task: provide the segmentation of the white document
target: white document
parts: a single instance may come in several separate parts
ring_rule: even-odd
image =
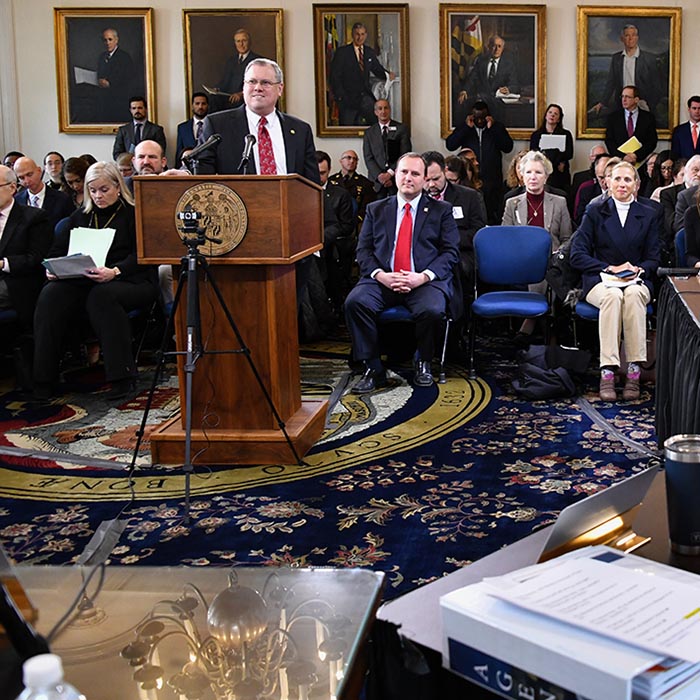
[[[463,210],[461,206],[453,206],[452,209],[453,214],[453,218],[457,220],[465,218],[464,217]]]
[[[553,561],[558,563],[552,566],[542,566],[538,575],[533,566],[519,581],[517,574],[485,580],[491,595],[527,610],[657,653],[696,663],[700,661],[700,587],[696,581],[691,582],[664,575],[663,567],[652,572],[616,565],[619,555],[604,552],[595,558],[565,558]],[[629,562],[637,558],[625,557]]]
[[[76,84],[88,84],[98,86],[98,80],[97,71],[74,66],[74,76]]]
[[[557,150],[564,152],[566,148],[566,136],[562,134],[542,134],[540,138],[539,147],[540,150]]]
[[[89,255],[95,262],[95,267],[104,267],[108,251],[112,244],[116,230],[112,228],[98,229],[94,229],[83,227],[78,227],[71,230],[69,243],[68,256],[78,254]]]

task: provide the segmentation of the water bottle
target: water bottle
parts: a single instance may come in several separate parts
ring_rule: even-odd
[[[23,665],[23,679],[25,690],[18,696],[17,700],[86,700],[85,696],[80,693],[77,689],[63,680],[63,669],[60,657],[53,654],[42,654],[28,659]]]

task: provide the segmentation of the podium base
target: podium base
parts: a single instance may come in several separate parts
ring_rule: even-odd
[[[215,465],[295,464],[296,459],[281,429],[251,429],[241,430],[217,428],[218,429],[192,430],[192,454],[205,449],[198,463]],[[324,400],[302,400],[301,406],[285,423],[287,433],[299,457],[303,457],[321,436],[324,428],[328,402]],[[185,434],[180,413],[173,418],[157,427],[150,435],[151,456],[154,464],[183,464],[185,460]]]

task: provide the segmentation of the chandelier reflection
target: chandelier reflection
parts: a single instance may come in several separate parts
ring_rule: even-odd
[[[351,626],[349,618],[338,613],[334,605],[322,599],[310,584],[299,582],[287,586],[278,572],[267,576],[262,592],[239,584],[236,570],[229,572],[229,586],[215,596],[209,605],[197,586],[186,584],[178,600],[161,600],[153,608],[149,616],[136,627],[136,639],[122,649],[121,655],[134,669],[133,678],[137,685],[140,700],[163,700],[170,698],[193,700],[263,700],[306,700],[312,698],[335,698],[348,650],[347,634]]]

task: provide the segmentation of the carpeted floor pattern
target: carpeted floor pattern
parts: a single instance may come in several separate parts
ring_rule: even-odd
[[[302,369],[304,394],[329,397],[331,408],[324,437],[304,460],[304,465],[262,465],[251,467],[211,467],[203,454],[193,476],[190,521],[186,522],[183,504],[184,478],[179,468],[151,465],[145,444],[130,483],[127,468],[149,381],[145,371],[137,397],[113,406],[93,390],[95,378],[77,375],[75,390],[63,400],[39,407],[13,392],[5,393],[0,411],[0,540],[14,561],[57,564],[72,562],[79,556],[101,522],[119,517],[126,525],[109,562],[129,564],[360,566],[386,571],[388,599],[457,569],[551,522],[564,506],[645,467],[654,456],[653,387],[646,386],[640,402],[604,404],[585,388],[579,399],[532,403],[516,397],[510,385],[515,373],[514,355],[505,342],[495,341],[481,352],[482,379],[469,380],[463,367],[450,366],[447,384],[421,390],[411,386],[409,368],[397,365],[387,388],[362,398],[347,391],[354,379],[347,370],[347,345],[333,341],[305,348]],[[158,424],[177,409],[176,381],[173,377],[159,387],[151,422]]]

